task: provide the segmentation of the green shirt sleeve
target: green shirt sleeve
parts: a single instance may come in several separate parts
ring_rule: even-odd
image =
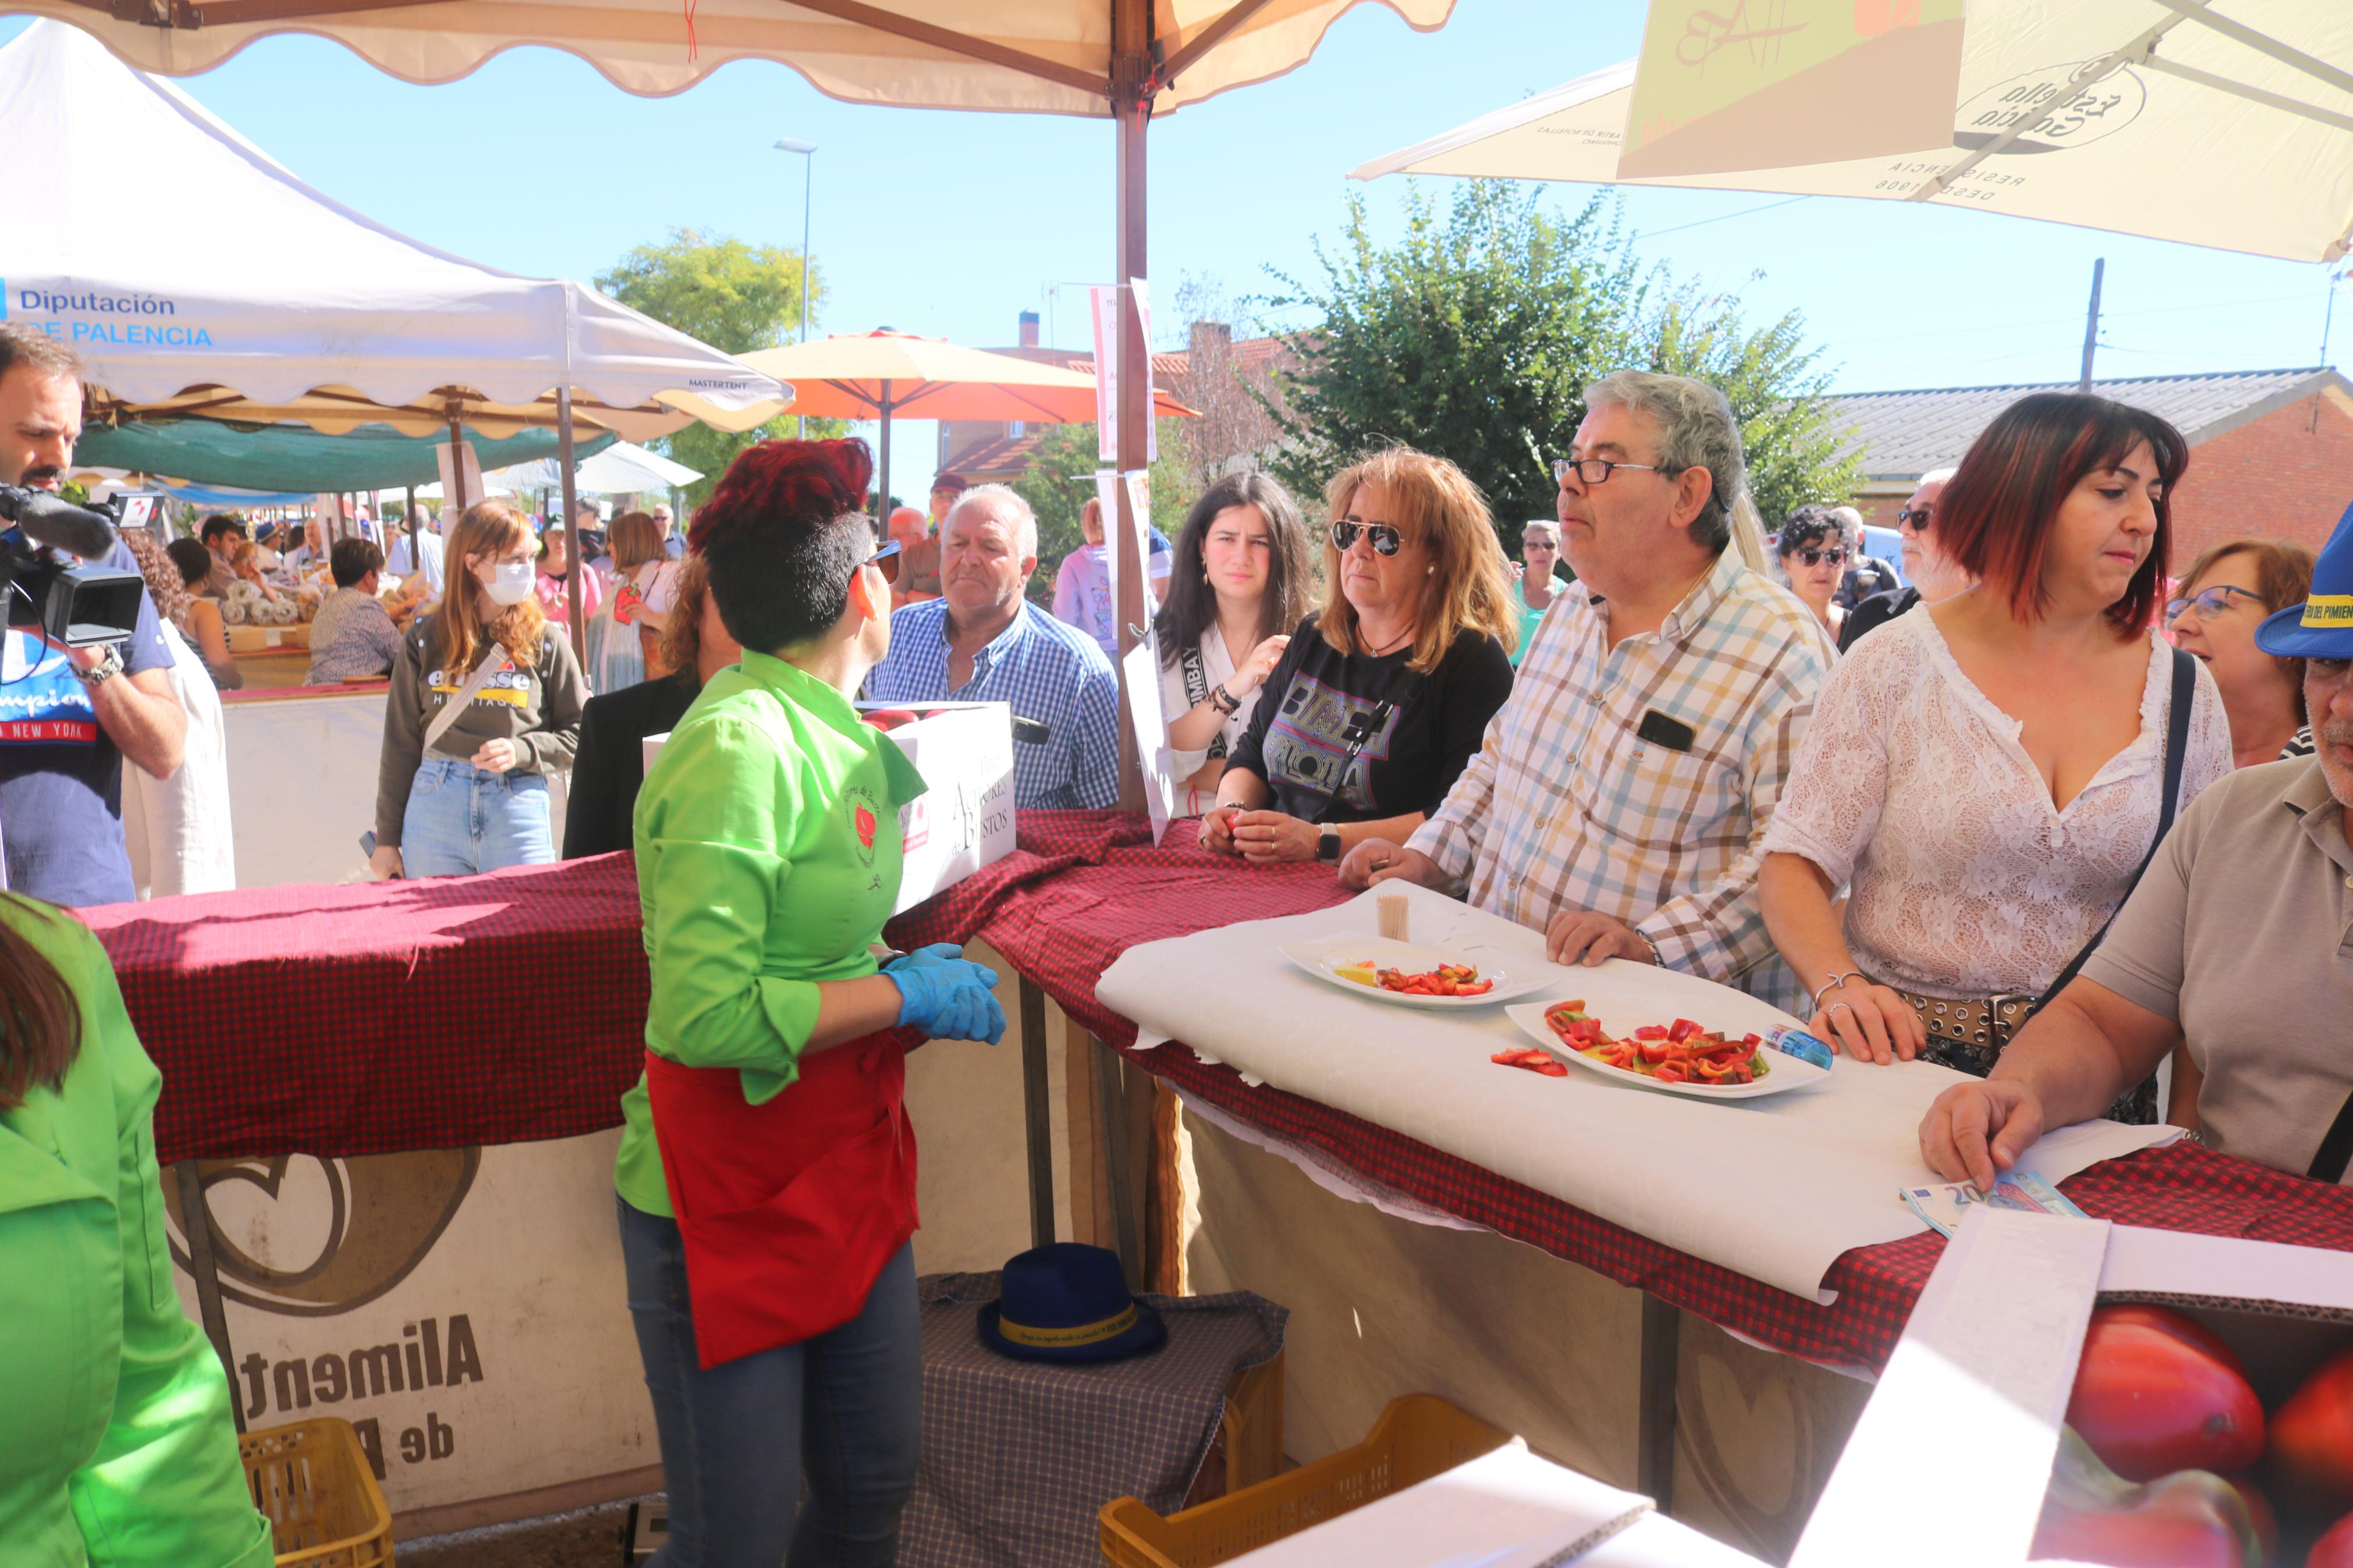
[[[797,1057],[815,1029],[818,1007],[818,984],[766,971],[771,932],[794,868],[778,839],[801,807],[795,768],[762,731],[732,719],[717,717],[677,732],[661,759],[669,787],[653,795],[638,837],[652,985],[647,1039],[655,1051],[685,1066],[741,1069],[748,1103],[763,1103],[795,1080]]]
[[[114,1087],[118,1150],[117,1212],[122,1255],[123,1319],[121,1362],[111,1416],[98,1450],[69,1482],[70,1500],[94,1564],[105,1568],[268,1567],[274,1560],[270,1528],[252,1505],[237,1449],[226,1373],[210,1343],[185,1314],[174,1288],[151,1121],[161,1078],[135,1036],[110,963],[90,938],[81,988],[97,1028],[82,1049],[105,1052]]]

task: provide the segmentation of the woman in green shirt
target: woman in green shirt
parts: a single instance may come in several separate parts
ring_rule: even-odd
[[[22,897],[0,894],[0,1563],[145,1568],[268,1568],[274,1559],[270,1529],[253,1506],[237,1453],[226,1373],[209,1344],[185,1316],[173,1281],[151,1123],[161,1079],[133,1032],[107,955],[88,930],[60,911]]]
[[[661,1568],[891,1563],[920,1447],[921,1365],[913,1258],[916,1152],[902,1104],[904,1026],[932,1037],[997,1040],[1005,1029],[991,972],[939,945],[878,967],[871,950],[895,901],[902,861],[898,814],[924,786],[899,747],[858,716],[850,698],[888,647],[895,543],[878,552],[860,508],[873,468],[861,441],[766,442],[738,457],[692,525],[722,623],[744,649],[741,662],[714,675],[664,745],[639,794],[633,828],[652,979],[646,1075],[628,1094],[617,1174],[629,1299],[659,1433],[670,1514]]]

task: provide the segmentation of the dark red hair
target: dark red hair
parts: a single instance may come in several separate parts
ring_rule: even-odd
[[[2038,619],[2048,605],[2043,581],[2052,533],[2060,505],[2086,477],[2118,465],[2143,441],[2152,448],[2160,481],[2149,552],[2121,597],[2105,613],[2122,633],[2137,633],[2150,625],[2160,605],[2169,563],[2171,495],[2189,463],[2189,444],[2174,425],[2147,411],[2088,394],[2044,393],[2024,397],[2000,414],[1975,440],[1937,500],[1933,526],[1939,547],[1954,563],[2003,599],[2013,616],[2023,622]]]
[[[712,543],[745,531],[765,531],[780,525],[817,526],[864,509],[874,469],[873,456],[863,439],[851,438],[817,441],[765,440],[739,454],[690,523],[689,544],[696,552],[708,552]]]

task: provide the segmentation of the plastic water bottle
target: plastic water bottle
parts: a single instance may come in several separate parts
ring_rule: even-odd
[[[1778,1027],[1766,1032],[1762,1037],[1766,1045],[1784,1054],[1827,1070],[1832,1067],[1833,1053],[1826,1043],[1805,1031],[1793,1027]]]

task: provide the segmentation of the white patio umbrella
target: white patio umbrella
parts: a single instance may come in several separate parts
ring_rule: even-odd
[[[605,495],[661,491],[691,485],[703,477],[701,471],[628,442],[619,442],[582,461],[575,471],[575,491],[582,494]],[[485,487],[503,487],[517,493],[560,488],[561,475],[556,460],[543,458],[533,462],[510,466],[484,475]]]
[[[1948,134],[1895,154],[1672,176],[1635,177],[1620,172],[1620,153],[1638,89],[1636,61],[1609,67],[1356,168],[1356,179],[1409,173],[1788,193],[1936,203],[2296,260],[2337,261],[2353,242],[2353,0],[1968,0],[1957,94],[1950,72],[1922,64],[1915,95],[1956,102]],[[1834,121],[1854,104],[1835,94],[1785,102],[1786,110]]]

